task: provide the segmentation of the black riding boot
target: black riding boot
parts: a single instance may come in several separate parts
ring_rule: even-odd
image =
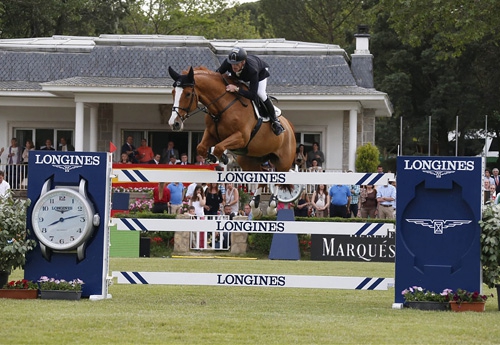
[[[268,97],[264,103],[266,107],[267,111],[272,122],[272,127],[273,131],[275,134],[277,136],[284,132],[284,130],[285,130],[276,116],[275,109],[270,98]]]

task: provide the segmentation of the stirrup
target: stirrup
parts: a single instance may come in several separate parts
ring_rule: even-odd
[[[278,136],[284,132],[285,130],[279,121],[276,121],[271,124],[272,128],[273,131],[276,136]]]

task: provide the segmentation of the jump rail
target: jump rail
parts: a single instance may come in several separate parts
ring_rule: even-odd
[[[360,173],[314,172],[255,172],[233,171],[193,171],[177,169],[149,169],[141,167],[136,169],[114,169],[113,174],[117,177],[120,182],[158,182],[167,181],[207,183],[243,183],[272,184],[297,184],[301,185],[308,184],[330,184],[334,181],[339,184],[358,185],[386,185],[390,179],[394,179],[394,174],[390,173]]]

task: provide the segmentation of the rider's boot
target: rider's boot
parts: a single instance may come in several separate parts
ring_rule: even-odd
[[[272,127],[273,131],[277,136],[284,132],[285,129],[283,127],[278,119],[277,120],[275,109],[270,98],[268,97],[264,103],[266,107],[267,111],[272,122]]]

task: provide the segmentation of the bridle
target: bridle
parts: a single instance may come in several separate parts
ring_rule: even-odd
[[[216,124],[216,131],[217,137],[219,137],[217,125],[219,121],[222,114],[226,111],[238,101],[245,107],[248,105],[241,99],[241,97],[236,94],[233,100],[226,105],[222,110],[215,114],[209,111],[209,107],[215,104],[227,94],[229,93],[226,91],[212,101],[202,107],[197,106],[195,110],[189,111],[192,107],[193,103],[196,98],[196,104],[201,103],[199,100],[200,98],[197,94],[195,88],[195,84],[193,80],[193,83],[185,84],[182,87],[183,91],[185,87],[192,87],[191,99],[187,108],[181,107],[173,107],[171,111],[175,111],[177,115],[181,120],[182,124],[190,117],[202,112],[209,115]],[[178,110],[182,110],[186,112],[186,116],[181,117]],[[223,79],[226,85],[229,84],[223,75]]]

